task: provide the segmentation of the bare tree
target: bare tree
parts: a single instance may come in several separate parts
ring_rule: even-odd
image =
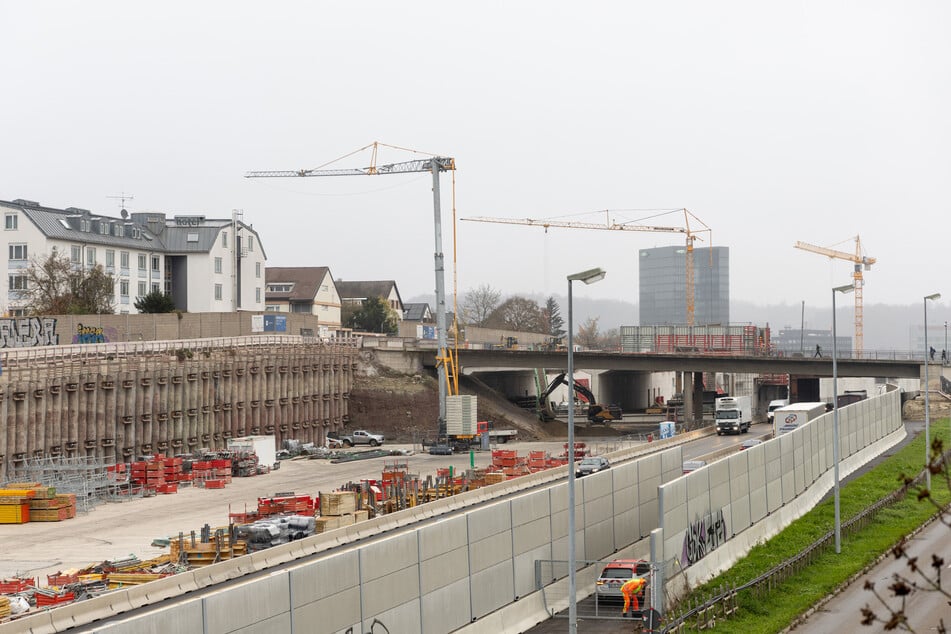
[[[917,592],[939,592],[951,605],[951,594],[946,583],[942,586],[941,571],[947,566],[946,558],[936,553],[932,553],[929,561],[923,562],[908,552],[909,542],[907,536],[893,547],[891,553],[897,559],[906,561],[909,572],[905,574],[895,573],[886,589],[887,593],[881,593],[876,589],[874,581],[866,580],[863,588],[874,595],[876,607],[866,604],[861,611],[863,625],[869,626],[880,623],[886,631],[897,630],[912,632],[916,631],[908,622],[906,614],[906,604],[909,597]],[[926,467],[935,478],[943,480],[945,486],[951,488],[951,471],[941,438],[935,437],[931,442],[929,462]],[[951,529],[951,511],[932,496],[931,490],[922,486],[917,489],[916,497],[934,507],[939,521]],[[946,634],[948,630],[943,617],[939,617],[933,629],[940,634]],[[906,475],[902,476],[905,487],[911,488],[914,480]],[[884,616],[879,616],[877,610],[881,610]]]
[[[586,348],[599,348],[601,343],[601,337],[598,323],[600,318],[594,317],[588,317],[582,324],[578,326],[578,330],[575,338],[575,343]]]
[[[519,296],[514,296],[506,300],[493,311],[486,321],[486,325],[490,327],[525,332],[539,332],[542,327],[541,309],[535,301]]]
[[[460,310],[463,323],[477,326],[485,326],[488,318],[498,306],[501,300],[501,292],[484,283],[475,289],[466,292]]]
[[[25,270],[26,289],[21,292],[27,300],[27,308],[31,314],[39,315],[66,314],[108,314],[114,312],[115,280],[111,274],[107,274],[101,265],[86,269],[72,262],[66,254],[58,255],[54,253],[38,259],[34,259],[30,267]]]

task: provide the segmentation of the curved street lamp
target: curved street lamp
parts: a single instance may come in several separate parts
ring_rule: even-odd
[[[836,293],[851,293],[854,289],[854,285],[850,284],[832,288],[833,336],[833,412],[834,434],[833,444],[834,462],[834,521],[835,551],[838,555],[841,551],[840,489],[840,477],[839,473],[840,453],[839,424],[837,385],[837,343],[836,320]]]
[[[930,353],[928,341],[927,309],[928,305],[928,300],[936,300],[941,297],[941,293],[935,293],[924,297],[924,332],[925,388],[925,434],[926,438],[925,457],[926,485],[930,492],[931,484],[930,459],[930,403],[929,394],[930,390],[929,375],[929,369]]]
[[[574,281],[581,281],[588,285],[604,279],[606,272],[602,269],[596,268],[567,276],[568,284],[568,374],[569,398],[568,419],[568,562],[569,634],[577,634],[577,616],[576,579],[575,563],[576,559],[575,534],[575,478],[574,412],[575,388],[573,373],[574,367],[572,286]]]

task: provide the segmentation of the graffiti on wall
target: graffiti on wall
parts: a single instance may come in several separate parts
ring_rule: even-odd
[[[0,348],[15,348],[57,345],[60,339],[56,331],[57,320],[53,318],[24,317],[22,318],[6,318],[0,319]]]
[[[681,564],[685,567],[695,563],[704,557],[709,552],[723,544],[727,538],[726,522],[721,508],[703,517],[699,518],[688,526],[684,537]]]
[[[106,328],[95,326],[85,326],[81,323],[77,325],[77,330],[72,340],[72,344],[87,344],[108,343],[110,339],[115,340],[116,336],[115,328],[107,327]]]

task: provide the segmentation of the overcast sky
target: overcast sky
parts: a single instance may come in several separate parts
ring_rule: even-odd
[[[119,193],[133,194],[128,210],[227,217],[238,208],[260,234],[271,266],[329,266],[336,279],[396,279],[404,298],[432,292],[434,233],[430,174],[336,178],[244,179],[247,170],[314,168],[374,141],[456,158],[455,199],[457,217],[555,218],[582,222],[613,220],[682,227],[683,213],[654,217],[654,209],[687,208],[712,229],[712,245],[730,247],[732,298],[757,302],[830,306],[830,287],[850,283],[852,265],[792,248],[797,239],[853,253],[857,234],[876,263],[866,275],[865,303],[920,303],[922,296],[939,290],[951,299],[947,260],[949,237],[948,175],[951,171],[951,5],[944,2],[547,2],[6,2],[1,6],[0,75],[3,79],[0,199],[28,198],[55,207],[76,206],[117,215]],[[599,265],[609,273],[604,282],[575,290],[579,296],[637,300],[637,249],[682,244],[681,234],[561,230],[461,222],[457,226],[457,285],[460,293],[486,283],[507,293],[565,294],[565,275]],[[452,175],[442,176],[448,291],[453,290]],[[381,149],[380,162],[406,161],[424,155]],[[331,165],[360,168],[370,161],[366,152]]]

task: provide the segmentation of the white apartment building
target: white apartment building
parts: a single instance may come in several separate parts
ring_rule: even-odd
[[[125,213],[119,218],[104,216],[73,207],[62,210],[45,207],[34,201],[18,199],[9,202],[0,200],[6,257],[0,257],[0,279],[7,278],[8,283],[0,305],[5,315],[23,315],[27,280],[25,272],[34,262],[54,252],[68,254],[74,265],[90,268],[98,264],[115,278],[115,313],[135,313],[134,300],[154,290],[160,290],[172,296],[177,309],[189,312],[263,311],[264,307],[265,270],[266,254],[259,237],[252,227],[235,217],[231,219],[210,219],[200,215],[180,215],[169,218],[163,213]]]

